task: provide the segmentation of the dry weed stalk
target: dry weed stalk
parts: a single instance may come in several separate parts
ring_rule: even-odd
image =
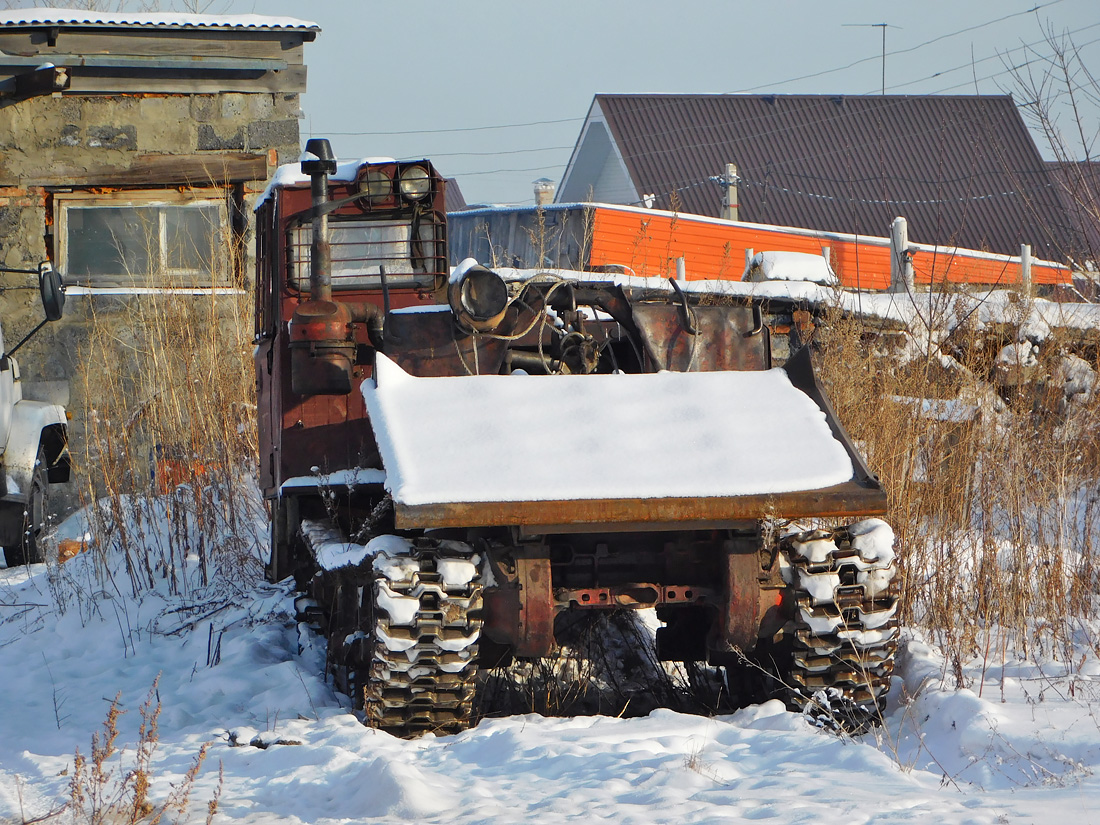
[[[714,713],[719,708],[719,687],[698,668],[658,661],[652,635],[643,627],[634,611],[622,610],[609,613],[577,611],[561,626],[562,649],[554,656],[510,664],[485,673],[476,713],[481,717],[533,712],[548,716],[590,715],[637,716],[646,714],[658,707],[674,708],[683,712]]]
[[[854,319],[834,318],[820,329],[823,376],[839,416],[884,482],[903,567],[904,622],[925,625],[941,643],[948,659],[968,660],[990,650],[995,631],[1001,652],[1010,647],[1026,655],[1033,644],[1053,655],[1069,655],[1075,618],[1090,612],[1097,585],[1093,537],[1100,520],[1100,455],[1092,435],[1100,421],[1100,400],[1095,392],[1068,402],[1056,377],[1058,363],[1069,350],[1069,343],[1048,337],[1030,380],[994,391],[997,352],[1019,333],[1013,325],[999,331],[961,322],[948,337],[943,326],[906,339],[907,348],[890,347],[885,336],[873,334]],[[936,306],[930,304],[929,319],[935,325]]]
[[[86,500],[97,502],[90,525],[95,547],[101,555],[112,548],[121,552],[134,595],[167,578],[170,593],[187,596],[191,587],[208,585],[220,574],[240,579],[255,576],[260,566],[255,550],[231,538],[249,534],[246,525],[260,505],[251,494],[250,479],[255,476],[255,409],[253,369],[250,358],[251,298],[245,291],[214,288],[203,294],[167,289],[116,301],[107,297],[107,309],[94,298],[89,300],[90,334],[80,360],[84,434],[81,477],[87,482]],[[153,524],[168,521],[168,531]]]
[[[120,706],[121,693],[112,701],[101,730],[93,733],[89,758],[76,750],[69,785],[68,815],[74,824],[101,825],[108,823],[126,823],[130,825],[158,825],[168,814],[174,822],[184,821],[188,813],[192,791],[208,749],[206,743],[202,746],[182,780],[173,785],[164,803],[155,805],[150,796],[153,783],[153,758],[159,743],[158,721],[162,708],[157,693],[159,678],[153,684],[139,709],[141,719],[133,765],[129,770],[122,770],[121,752],[115,745],[119,735],[118,721],[124,712]],[[209,823],[216,811],[223,778],[219,772],[219,783],[207,807]]]

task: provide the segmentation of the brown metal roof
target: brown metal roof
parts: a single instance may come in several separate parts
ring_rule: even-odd
[[[882,236],[898,215],[907,217],[911,241],[1019,254],[1020,243],[1031,243],[1034,256],[1061,261],[1073,245],[1067,233],[1063,208],[1041,157],[1010,96],[659,95],[598,95],[596,99],[639,194],[657,194],[657,207],[713,216],[720,214],[722,190],[710,177],[724,174],[727,161],[738,165],[740,220]]]
[[[1066,214],[1068,230],[1072,233],[1073,245],[1071,256],[1079,263],[1100,261],[1100,162],[1069,162],[1057,161],[1046,164]]]
[[[445,207],[447,212],[456,212],[467,208],[467,204],[458,182],[456,178],[452,177],[445,178],[446,183],[445,194]]]

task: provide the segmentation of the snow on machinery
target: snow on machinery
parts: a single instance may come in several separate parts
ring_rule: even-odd
[[[49,484],[68,482],[70,474],[66,411],[59,405],[24,399],[18,364],[13,354],[48,322],[60,319],[64,305],[64,294],[59,273],[46,261],[35,270],[0,269],[4,272],[37,275],[45,318],[11,349],[6,349],[0,331],[0,448],[2,452],[2,474],[0,478],[0,542],[8,567],[44,561],[39,538],[46,524]]]
[[[667,661],[705,661],[739,675],[746,660],[776,676],[768,685],[794,708],[825,701],[845,725],[859,729],[876,718],[888,688],[896,642],[897,586],[890,528],[876,518],[886,510],[885,494],[851,444],[815,378],[806,349],[780,369],[771,369],[770,333],[757,306],[705,306],[680,291],[637,295],[607,280],[534,279],[510,284],[472,261],[448,272],[442,179],[428,161],[373,160],[337,165],[326,140],[311,140],[300,167],[281,167],[257,205],[257,348],[261,481],[273,513],[270,579],[295,576],[304,592],[300,612],[328,637],[329,667],[372,725],[400,734],[459,731],[471,724],[478,668],[549,655],[556,648],[555,625],[573,611],[657,608],[657,654]],[[806,518],[858,518],[852,525],[780,536],[776,524]]]

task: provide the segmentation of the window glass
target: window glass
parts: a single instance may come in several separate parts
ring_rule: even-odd
[[[329,223],[329,235],[332,259],[332,283],[334,290],[380,286],[380,266],[385,266],[388,283],[404,285],[431,285],[432,278],[424,274],[425,266],[413,256],[412,233],[410,223],[395,221],[334,221]],[[289,247],[292,286],[304,291],[309,289],[309,268],[312,227],[308,224],[292,229]],[[429,250],[433,250],[433,244],[429,242],[423,245]]]
[[[214,269],[218,228],[218,210],[213,206],[164,208],[167,269],[209,273]]]
[[[78,277],[97,276],[121,276],[143,274],[151,271],[156,249],[159,243],[155,209],[147,208],[119,207],[69,207],[67,217],[67,246],[69,251],[67,273]]]
[[[228,255],[222,235],[223,209],[220,202],[210,201],[182,204],[149,203],[127,204],[87,200],[68,202],[60,200],[60,230],[64,239],[60,256],[62,271],[76,281],[101,285],[210,285],[213,276],[225,277],[228,267]]]

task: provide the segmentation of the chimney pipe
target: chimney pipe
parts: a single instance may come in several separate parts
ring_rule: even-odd
[[[545,178],[541,178],[533,181],[535,201],[536,206],[545,206],[553,202],[556,189],[556,185],[552,180]]]
[[[331,249],[328,237],[328,176],[336,171],[336,162],[327,139],[312,139],[307,142],[301,165],[302,172],[310,177],[313,210],[312,215],[312,238],[310,254],[310,298],[298,304],[289,324],[289,346],[291,358],[291,390],[298,395],[345,395],[351,392],[356,343],[351,328],[353,317],[348,303],[332,301],[331,265]]]

